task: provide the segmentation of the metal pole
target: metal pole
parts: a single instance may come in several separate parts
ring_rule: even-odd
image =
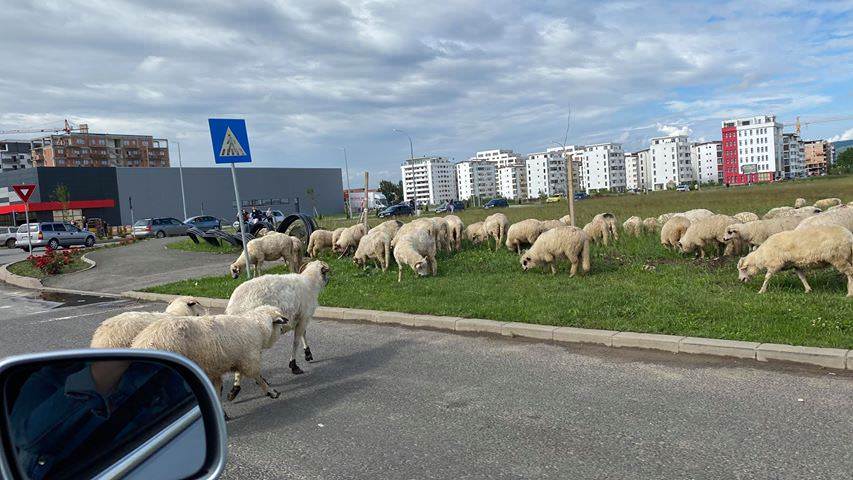
[[[24,203],[25,207],[26,223],[27,236],[28,246],[28,251],[31,256],[32,254],[32,247],[30,229],[30,223],[28,207],[28,201]]]
[[[411,173],[413,185],[413,191],[415,210],[415,215],[420,215],[420,209],[418,205],[417,190],[417,186],[415,176],[415,165],[413,151],[413,143],[411,138],[408,133],[399,129],[394,129],[394,131],[404,134],[408,138],[410,145],[410,163]]]
[[[181,191],[183,212],[184,219],[188,218],[187,214],[185,194],[184,187],[184,181],[182,167],[182,163],[180,143],[176,141],[178,149],[179,163],[179,171]]]
[[[241,235],[244,257],[246,261],[246,273],[247,279],[251,279],[251,277],[248,252],[247,253],[246,231],[245,226],[241,212],[241,208],[242,206],[240,198],[236,176],[235,166],[232,161],[231,168],[232,178],[234,189],[237,206],[237,212]]]
[[[368,220],[368,198],[369,172],[365,171],[364,176],[365,185],[364,189],[365,197],[364,195],[363,214],[363,220],[365,231],[369,231]]]
[[[352,192],[351,192],[349,176],[348,171],[348,165],[347,152],[345,147],[342,147],[344,155],[345,165],[345,170],[347,190],[347,202],[346,200],[347,207],[348,219],[352,219],[351,196]]]
[[[571,226],[575,226],[574,198],[573,181],[573,156],[568,157],[568,196],[569,212],[570,216]],[[565,146],[564,148],[564,156],[565,154]]]
[[[129,196],[129,206],[131,218],[131,229],[135,223],[134,215],[133,210],[132,198],[133,197]]]

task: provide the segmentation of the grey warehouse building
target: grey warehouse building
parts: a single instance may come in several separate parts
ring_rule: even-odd
[[[58,220],[70,212],[71,220],[81,218],[101,218],[111,225],[130,225],[133,219],[162,216],[183,219],[179,168],[75,167],[37,167],[0,173],[0,225],[21,224],[24,220],[24,207],[10,186],[16,184],[35,184],[37,188],[30,199],[31,218],[41,221]],[[237,180],[244,208],[278,209],[285,213],[332,214],[344,212],[341,170],[336,168],[267,168],[237,167]],[[206,214],[225,219],[229,223],[237,217],[230,168],[183,168],[183,174],[188,216]],[[67,198],[56,198],[61,184],[68,193]]]

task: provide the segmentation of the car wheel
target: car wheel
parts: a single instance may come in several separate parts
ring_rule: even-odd
[[[92,238],[91,236],[86,238],[85,242],[84,242],[86,247],[90,248],[95,244],[95,240],[93,236]]]
[[[17,241],[13,238],[9,238],[5,243],[6,247],[10,249],[14,247],[16,242]]]
[[[164,238],[166,235],[164,231],[159,231],[156,233],[156,237],[159,238]]]
[[[48,245],[51,249],[55,250],[59,248],[59,244],[58,240],[54,238],[55,239],[51,239],[48,243]]]

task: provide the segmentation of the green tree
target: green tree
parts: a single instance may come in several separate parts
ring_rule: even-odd
[[[378,188],[378,191],[384,195],[391,204],[395,204],[401,202],[403,199],[403,188],[402,181],[395,183],[385,180],[380,180]]]
[[[848,148],[836,157],[836,164],[832,168],[832,174],[838,174],[853,173],[853,148]]]
[[[61,183],[56,185],[52,193],[53,200],[59,202],[62,208],[63,219],[66,221],[71,221],[71,214],[70,209],[71,195],[68,187],[64,184]]]

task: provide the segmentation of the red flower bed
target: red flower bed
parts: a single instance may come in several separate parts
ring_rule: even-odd
[[[54,275],[60,272],[64,266],[71,264],[74,260],[71,250],[65,250],[60,252],[52,249],[48,246],[43,255],[30,255],[28,258],[31,264],[47,275]]]

